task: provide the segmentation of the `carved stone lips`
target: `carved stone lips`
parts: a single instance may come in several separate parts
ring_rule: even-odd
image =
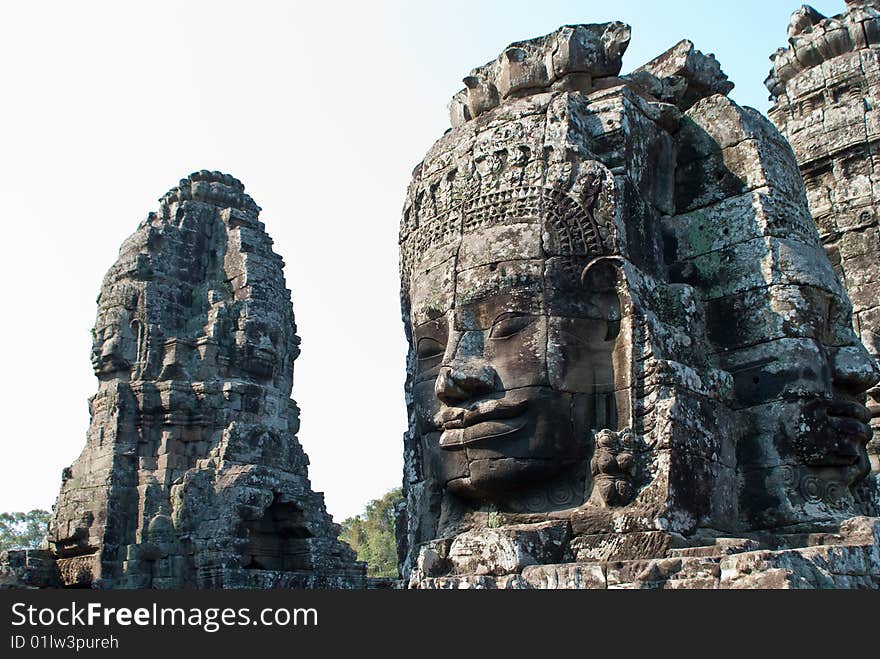
[[[440,439],[440,448],[449,449],[459,448],[471,444],[512,434],[525,427],[527,420],[521,418],[528,408],[528,400],[515,403],[500,401],[489,401],[478,404],[469,410],[452,408],[445,409],[436,415],[434,420],[437,427],[444,431]]]
[[[512,403],[501,400],[494,400],[477,404],[470,409],[456,408],[446,408],[435,416],[435,423],[440,429],[447,430],[463,429],[488,421],[513,419],[522,415],[528,407],[528,400],[516,403]]]
[[[833,399],[829,404],[827,410],[829,420],[836,429],[846,434],[861,437],[867,442],[872,437],[872,431],[869,425],[873,414],[868,408],[854,401],[843,399]]]

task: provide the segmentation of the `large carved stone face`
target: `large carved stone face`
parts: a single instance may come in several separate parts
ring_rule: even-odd
[[[93,329],[93,342],[91,359],[94,371],[98,375],[111,375],[129,369],[136,359],[137,346],[135,332],[131,325],[129,312],[122,310],[106,318]]]
[[[280,331],[268,323],[250,321],[243,323],[241,330],[237,333],[236,338],[238,344],[239,357],[242,369],[249,374],[263,380],[270,379],[275,371],[279,360],[279,351],[278,347]]]
[[[428,253],[415,265],[411,293],[411,315],[416,363],[413,384],[416,425],[431,472],[450,491],[467,499],[496,499],[528,485],[575,472],[588,463],[595,429],[617,428],[613,352],[620,326],[620,310],[613,277],[592,275],[583,285],[579,280],[586,261],[575,259],[548,259],[542,256],[540,223],[516,222],[507,225],[478,229],[466,234],[447,260],[441,252]]]
[[[806,465],[828,471],[826,480],[838,480],[847,485],[853,485],[867,475],[870,469],[866,448],[872,437],[871,413],[866,405],[866,392],[878,382],[877,366],[851,328],[851,306],[842,296],[828,295],[828,311],[827,319],[815,344],[816,356],[797,374],[788,369],[789,383],[800,382],[806,395],[801,403],[797,428],[791,428],[791,417],[783,416],[789,425],[798,455]]]
[[[834,502],[851,486],[866,476],[870,468],[866,447],[871,438],[871,413],[866,406],[866,392],[879,381],[876,364],[852,330],[850,304],[842,293],[803,285],[769,292],[770,304],[783,320],[786,337],[739,352],[735,363],[727,366],[733,372],[738,402],[753,408],[760,430],[772,435],[783,464],[800,467],[802,471],[787,471],[792,481],[783,484],[795,491],[797,497],[809,502]],[[817,276],[824,275],[830,283],[835,281],[829,264],[816,260],[812,271]]]
[[[833,348],[818,343],[815,348],[810,346],[806,349],[815,356],[798,371],[790,364],[782,369],[786,388],[803,387],[804,397],[784,406],[781,418],[797,455],[807,467],[817,468],[824,471],[826,482],[836,481],[849,487],[866,476],[870,469],[866,448],[872,436],[870,424],[871,414],[865,405],[865,392],[876,380],[873,368],[861,344]]]

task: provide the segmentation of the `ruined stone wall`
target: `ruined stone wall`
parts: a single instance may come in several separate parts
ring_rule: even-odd
[[[876,359],[880,354],[880,229],[878,225],[880,197],[880,3],[872,0],[847,0],[847,12],[829,19],[807,5],[795,12],[788,29],[789,46],[773,55],[773,69],[767,81],[774,103],[769,116],[790,142],[796,154],[807,189],[810,208],[826,250],[854,305],[854,324],[865,346]],[[872,514],[880,514],[880,388],[870,392],[875,437],[869,449],[875,475],[863,497],[869,507],[873,500]]]
[[[222,173],[201,171],[181,181],[123,244],[118,261],[107,273],[99,296],[92,359],[100,390],[90,401],[91,421],[83,454],[65,472],[48,539],[67,587],[126,588],[201,588],[356,587],[364,585],[365,568],[337,538],[339,529],[326,512],[322,495],[312,492],[307,473],[308,460],[297,439],[300,411],[291,399],[293,364],[300,351],[289,291],[285,285],[282,259],[274,252],[257,207],[238,180]]]

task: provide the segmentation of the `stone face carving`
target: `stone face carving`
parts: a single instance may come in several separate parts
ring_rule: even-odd
[[[274,252],[257,207],[238,180],[222,173],[202,171],[189,176],[160,200],[159,212],[151,213],[121,248],[119,261],[108,271],[99,297],[92,358],[100,389],[90,402],[92,419],[83,455],[66,471],[48,537],[65,585],[104,588],[197,588],[358,587],[365,584],[365,568],[337,538],[339,529],[326,512],[322,496],[311,491],[307,475],[308,460],[295,436],[299,426],[299,410],[290,398],[294,363],[300,349],[281,258]]]
[[[877,108],[880,97],[880,3],[848,0],[846,13],[828,19],[807,5],[794,13],[788,30],[790,45],[773,56],[773,70],[767,82],[775,104],[769,115],[793,146],[807,187],[809,204],[826,250],[854,304],[854,323],[865,346],[876,359],[880,353],[880,232],[876,207],[880,201],[880,165],[876,154],[880,139],[880,115]],[[873,515],[880,515],[880,410],[880,387],[869,392],[875,438],[869,447],[874,474],[863,484],[861,496]]]
[[[404,208],[400,234],[403,320],[410,343],[407,390],[411,426],[404,439],[407,505],[398,523],[401,569],[412,587],[609,587],[608,564],[636,560],[648,571],[689,552],[701,558],[688,567],[687,587],[720,587],[720,555],[803,547],[806,533],[841,533],[841,525],[865,512],[855,490],[869,472],[865,446],[871,434],[863,395],[880,377],[852,328],[850,302],[821,246],[792,150],[766,118],[725,98],[732,87],[716,61],[685,41],[628,76],[618,75],[630,28],[613,23],[564,27],[551,35],[511,45],[493,62],[472,71],[449,107],[453,130],[438,141],[415,171]],[[618,583],[669,584],[677,578],[667,565],[664,578],[619,577]],[[859,584],[877,585],[880,569],[875,562]]]

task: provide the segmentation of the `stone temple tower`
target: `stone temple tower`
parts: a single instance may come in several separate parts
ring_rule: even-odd
[[[880,236],[878,205],[880,201],[880,3],[876,0],[846,0],[847,12],[829,19],[807,5],[794,12],[788,29],[789,45],[772,56],[773,69],[767,81],[774,103],[769,116],[792,144],[806,185],[810,208],[828,254],[847,290],[854,306],[854,325],[867,349],[876,359],[880,354]],[[869,392],[875,438],[869,446],[874,475],[866,484],[865,501],[877,501],[880,490],[880,386]],[[880,515],[876,505],[872,514]]]
[[[84,452],[65,473],[48,540],[66,586],[108,588],[339,588],[363,586],[366,569],[337,537],[339,530],[326,511],[322,495],[312,492],[307,473],[308,460],[296,438],[300,411],[291,399],[293,364],[300,352],[290,295],[286,288],[281,257],[275,254],[256,205],[235,177],[203,170],[188,177],[166,195],[121,248],[119,259],[107,274],[99,296],[92,359],[100,390],[90,401],[91,420]]]
[[[406,383],[409,423],[404,439],[406,507],[398,523],[401,569],[411,588],[877,588],[880,583],[880,522],[861,490],[869,475],[870,414],[864,394],[880,382],[876,365],[853,330],[851,303],[822,247],[793,150],[766,117],[727,98],[732,86],[717,60],[684,41],[629,74],[620,73],[631,30],[623,23],[566,25],[551,34],[510,44],[497,58],[470,71],[450,105],[451,130],[439,139],[416,168],[404,205],[400,234],[402,316],[410,348]]]

